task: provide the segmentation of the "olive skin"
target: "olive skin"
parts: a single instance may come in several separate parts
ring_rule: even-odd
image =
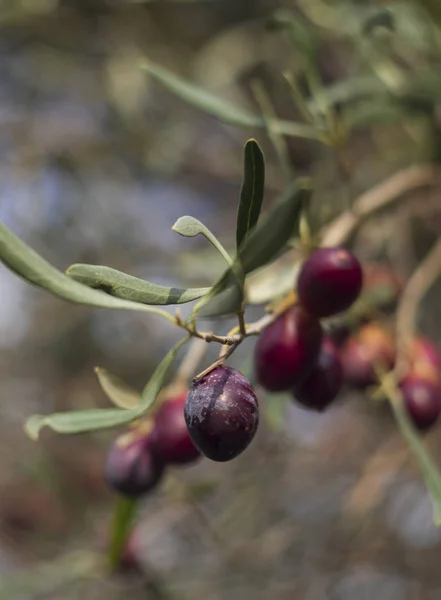
[[[192,441],[188,432],[184,416],[184,408],[186,397],[186,393],[174,398],[172,398],[162,404],[156,415],[154,428],[152,432],[152,446],[155,453],[163,462],[167,464],[180,465],[192,463],[197,460],[201,456],[199,452]]]
[[[142,496],[155,487],[161,478],[164,470],[164,464],[152,450],[152,440],[150,434],[139,438],[134,431],[122,435],[115,441],[108,454],[105,466],[105,478],[109,486],[122,495],[128,497],[136,498]]]
[[[396,351],[394,341],[388,331],[378,324],[370,323],[361,327],[357,333],[347,339],[340,350],[340,358],[343,369],[345,382],[354,388],[363,389],[377,382],[377,378],[374,368],[376,362],[387,370],[391,369],[395,365]]]
[[[279,391],[290,390],[306,378],[312,369],[319,355],[323,334],[319,321],[299,306],[294,306],[283,313],[272,323],[264,329],[260,335],[255,348],[255,370],[257,379],[260,385],[267,390],[275,392]]]
[[[230,367],[222,365],[215,368],[200,379],[194,381],[187,395],[184,408],[185,421],[192,441],[201,454],[214,461],[221,462],[229,461],[243,452],[251,442],[257,430],[259,419],[258,402],[250,382],[238,371]]]
[[[422,378],[415,374],[410,374],[402,380],[399,385],[402,395],[404,407],[415,426],[422,431],[428,431],[437,421],[441,412],[441,389],[439,385],[426,378]]]
[[[312,252],[301,268],[297,283],[297,291],[300,304],[311,314],[318,318],[328,317],[339,313],[349,308],[359,295],[363,284],[363,274],[361,266],[357,258],[345,248],[333,247],[331,248],[320,248]]]
[[[304,382],[294,389],[293,394],[296,401],[300,404],[307,408],[320,412],[324,411],[336,398],[343,384],[343,370],[340,362],[338,349],[330,338],[325,337],[323,341],[318,360],[311,373]]]

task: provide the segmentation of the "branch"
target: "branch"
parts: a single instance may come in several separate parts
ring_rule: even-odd
[[[407,168],[396,173],[385,181],[375,186],[356,199],[351,210],[343,213],[337,217],[322,230],[322,246],[333,246],[340,245],[349,239],[367,218],[386,208],[402,196],[415,189],[435,185],[440,179],[439,171],[430,166],[422,165]]]
[[[418,309],[422,299],[441,273],[441,239],[439,239],[413,273],[406,286],[403,292],[401,300],[397,310],[396,324],[397,334],[397,347],[399,350],[395,371],[399,377],[406,368],[406,352],[409,344],[414,334]]]

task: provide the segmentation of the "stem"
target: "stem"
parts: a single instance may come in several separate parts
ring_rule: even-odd
[[[397,336],[397,347],[399,350],[395,371],[398,378],[406,368],[406,357],[408,346],[415,332],[418,309],[422,299],[441,273],[441,238],[435,244],[414,272],[408,282],[406,287],[403,292],[401,301],[398,307],[396,320]]]
[[[440,173],[431,166],[422,165],[411,167],[397,172],[385,181],[372,188],[360,196],[354,202],[351,211],[344,212],[323,228],[322,235],[322,246],[335,246],[340,245],[349,239],[366,219],[381,210],[387,207],[403,195],[415,189],[436,184]]]

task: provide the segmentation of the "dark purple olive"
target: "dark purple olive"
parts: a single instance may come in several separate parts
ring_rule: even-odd
[[[421,430],[425,431],[431,428],[437,421],[441,412],[441,389],[439,385],[428,379],[414,374],[409,374],[400,384],[404,405],[411,419],[416,427]]]
[[[363,277],[361,265],[355,256],[344,248],[335,247],[331,248],[320,248],[314,251],[304,263],[300,272],[297,284],[297,291],[300,304],[310,313],[319,318],[331,316],[341,312],[349,308],[357,298],[361,290],[363,282]]]
[[[322,411],[336,398],[341,388],[343,381],[343,372],[339,357],[338,349],[330,338],[324,338],[321,348],[318,360],[312,371],[305,381],[294,390],[294,396],[297,401],[304,406],[313,410]]]
[[[289,390],[306,378],[312,369],[319,355],[323,333],[319,321],[299,306],[294,306],[282,314],[272,323],[262,331],[257,342],[255,350],[255,369],[258,382],[268,391],[278,391]]]
[[[201,456],[194,444],[188,432],[184,416],[184,406],[186,398],[186,394],[171,399],[162,404],[156,415],[154,428],[152,434],[152,446],[155,452],[164,463],[175,464],[183,464],[192,463]]]
[[[207,374],[193,383],[187,395],[184,410],[185,419],[189,434],[194,444],[203,455],[214,461],[223,462],[231,460],[243,452],[251,442],[257,430],[259,418],[257,398],[249,381],[239,371],[223,365],[215,368]]]
[[[121,494],[128,497],[138,497],[144,495],[157,485],[164,471],[164,464],[152,450],[151,435],[138,436],[136,430],[120,436],[112,446],[108,455],[105,467],[105,478],[109,486]]]
[[[345,382],[349,385],[357,388],[362,389],[377,382],[377,378],[374,366],[376,364],[388,371],[394,366],[396,355],[394,340],[388,331],[379,324],[372,323],[362,326],[356,334],[348,338],[340,350],[340,358],[343,369]]]

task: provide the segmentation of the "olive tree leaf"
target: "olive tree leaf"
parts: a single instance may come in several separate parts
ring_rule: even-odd
[[[184,216],[179,218],[173,226],[172,230],[185,237],[194,237],[200,234],[204,236],[218,251],[229,265],[232,265],[232,260],[228,253],[216,237],[204,224],[194,217],[188,216]]]
[[[114,570],[119,566],[126,542],[129,536],[131,527],[132,526],[138,504],[138,500],[131,498],[119,498],[114,509],[110,542],[108,550],[109,567]]]
[[[264,194],[265,170],[264,156],[258,144],[253,138],[246,142],[244,150],[244,174],[238,209],[236,232],[236,243],[238,249],[251,229],[256,226],[260,213]]]
[[[160,314],[169,320],[174,321],[173,317],[161,309],[110,296],[101,291],[92,289],[68,277],[50,264],[10,231],[4,224],[0,223],[0,261],[12,271],[30,283],[49,292],[54,295],[70,302],[103,308],[146,311]]]
[[[243,127],[264,129],[269,128],[275,133],[282,135],[318,140],[322,139],[323,133],[312,126],[301,123],[278,119],[265,119],[219,98],[216,94],[175,74],[164,68],[149,62],[140,66],[148,73],[178,97],[187,103],[213,116],[226,124]]]
[[[174,359],[177,352],[182,345],[187,342],[189,338],[185,338],[174,346],[160,363],[142,392],[141,402],[132,409],[93,409],[78,411],[71,411],[60,413],[54,413],[50,415],[34,415],[29,418],[25,425],[26,432],[32,439],[37,440],[41,429],[46,426],[59,433],[66,434],[77,434],[124,425],[138,418],[148,411],[153,404],[163,384],[165,376]]]
[[[79,264],[74,264],[65,271],[67,276],[91,288],[98,289],[112,296],[138,303],[152,305],[166,305],[187,303],[199,298],[208,293],[209,288],[194,288],[184,289],[161,286],[124,273],[106,266]]]
[[[308,180],[304,179],[297,181],[267,213],[263,215],[259,223],[249,234],[239,251],[238,256],[246,275],[267,264],[276,258],[281,250],[285,249],[290,239],[298,234],[299,222],[302,209],[311,197],[312,189]]]
[[[235,106],[221,99],[215,94],[200,86],[184,79],[162,67],[149,62],[141,66],[146,71],[154,78],[164,85],[167,89],[183,100],[187,103],[217,118],[225,123],[232,125],[246,127],[265,127],[264,120],[260,117]]]
[[[281,200],[272,207],[260,220],[257,226],[251,230],[240,249],[232,267],[225,272],[209,293],[196,306],[193,312],[202,317],[210,317],[231,314],[237,311],[243,301],[243,282],[241,289],[238,284],[246,275],[267,264],[279,256],[286,247],[290,239],[298,234],[300,217],[302,209],[309,200],[312,192],[309,181],[303,179],[297,181],[295,185],[284,194]],[[239,298],[238,289],[242,290]]]
[[[131,409],[139,405],[141,400],[141,394],[126,383],[121,379],[111,373],[106,369],[98,367],[95,367],[95,372],[102,389],[111,402],[120,408]]]
[[[228,269],[214,286],[208,295],[203,298],[196,306],[193,312],[202,317],[213,317],[234,314],[241,310],[244,299],[245,273],[239,260],[236,259],[230,269]]]
[[[405,440],[408,444],[418,463],[423,476],[432,502],[433,510],[433,518],[434,522],[438,527],[441,526],[441,476],[440,471],[425,447],[417,431],[408,416],[403,404],[401,396],[393,388],[390,391],[392,397],[390,403],[392,407],[396,421]]]

